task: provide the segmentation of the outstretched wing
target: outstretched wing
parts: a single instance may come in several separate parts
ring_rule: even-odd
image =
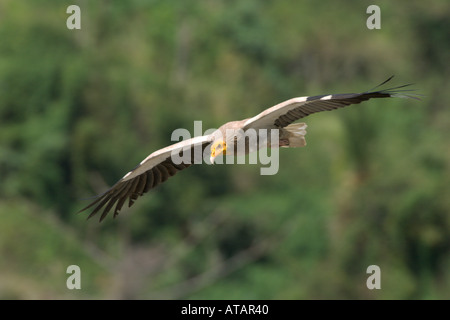
[[[401,89],[410,85],[410,84],[400,86],[383,90],[372,91],[386,83],[394,77],[392,76],[373,89],[369,91],[361,93],[337,94],[324,95],[304,97],[299,97],[288,100],[267,109],[254,117],[247,120],[244,125],[244,129],[255,128],[255,129],[273,127],[284,127],[294,122],[311,114],[323,111],[329,111],[347,106],[353,104],[357,104],[373,98],[402,97],[417,98],[414,94],[408,93],[415,90]]]
[[[114,217],[116,217],[128,198],[128,206],[131,207],[136,199],[153,188],[164,182],[179,171],[191,166],[198,157],[202,157],[204,149],[208,147],[212,140],[212,136],[201,136],[185,140],[154,152],[145,159],[134,169],[128,173],[107,191],[102,194],[97,196],[95,200],[87,206],[78,212],[81,212],[93,207],[93,209],[88,218],[92,217],[104,207],[103,211],[100,217],[100,222],[104,219],[115,204]],[[183,160],[185,151],[190,153],[189,160],[176,164],[180,161],[174,161],[171,155],[179,155]]]

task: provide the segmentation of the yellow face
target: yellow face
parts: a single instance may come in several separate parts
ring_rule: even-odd
[[[210,159],[211,163],[214,163],[214,159],[221,154],[226,155],[226,144],[223,140],[219,140],[219,141],[214,142],[212,146],[211,147],[211,155]]]

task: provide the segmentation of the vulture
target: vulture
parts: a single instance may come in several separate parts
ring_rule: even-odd
[[[265,110],[251,118],[226,123],[210,134],[187,139],[154,152],[144,159],[137,167],[126,174],[107,191],[95,197],[91,203],[79,211],[80,212],[93,208],[88,217],[89,218],[102,211],[99,220],[102,221],[113,208],[113,216],[116,217],[128,198],[128,207],[132,206],[136,199],[167,180],[178,172],[198,162],[198,155],[210,155],[209,160],[212,164],[218,156],[245,154],[256,151],[249,144],[247,132],[252,129],[256,130],[265,129],[270,132],[277,131],[278,141],[271,141],[270,137],[265,140],[258,140],[256,150],[264,147],[288,147],[292,148],[305,146],[306,123],[294,123],[294,122],[314,113],[325,111],[329,111],[365,101],[374,98],[382,98],[397,97],[418,99],[416,94],[412,93],[413,89],[405,89],[409,84],[398,86],[382,90],[378,89],[393,78],[392,76],[371,90],[361,93],[333,94],[313,96],[298,97],[287,100]],[[243,141],[244,148],[238,149],[236,146]]]

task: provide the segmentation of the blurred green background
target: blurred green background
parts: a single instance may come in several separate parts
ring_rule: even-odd
[[[228,1],[222,0],[188,1],[30,1],[0,0],[0,299],[401,299],[450,299],[450,151],[448,139],[450,132],[450,2],[446,0],[396,2],[388,1]],[[391,86],[414,82],[423,101],[408,99],[381,99],[335,111],[316,114],[305,119],[308,124],[307,148],[280,150],[280,170],[275,176],[260,176],[260,165],[193,166],[138,200],[132,208],[123,210],[116,220],[109,217],[102,224],[75,213],[89,202],[86,198],[104,191],[150,153],[169,144],[172,131],[178,128],[193,130],[193,120],[203,120],[203,129],[215,128],[228,121],[250,117],[275,104],[296,96],[366,91],[395,73]],[[81,267],[81,290],[66,289],[67,267],[73,263]],[[66,29],[67,9],[72,3],[81,6],[81,30]],[[366,8],[373,3],[381,7],[381,30],[368,30]],[[381,290],[368,290],[366,267],[377,264],[381,269]]]

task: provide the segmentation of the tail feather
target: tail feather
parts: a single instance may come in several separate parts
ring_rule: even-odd
[[[288,133],[287,137],[289,141],[289,145],[285,146],[286,147],[293,148],[302,147],[306,146],[306,142],[305,138],[307,125],[305,124],[307,123],[294,123],[284,128]]]

